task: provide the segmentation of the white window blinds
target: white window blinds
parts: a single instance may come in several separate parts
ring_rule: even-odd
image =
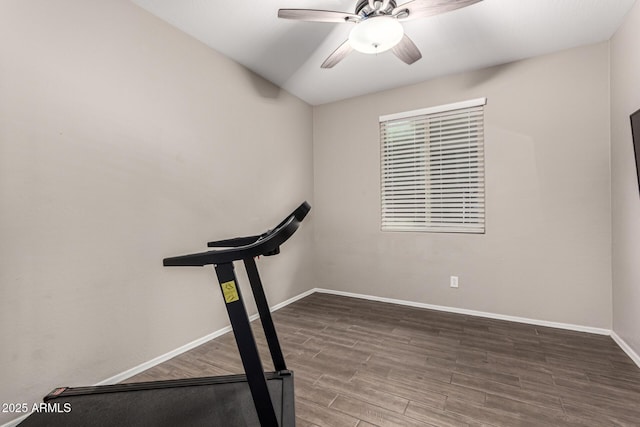
[[[382,231],[418,231],[484,233],[485,202],[484,193],[484,106],[487,100],[483,98],[475,100],[426,109],[380,117],[381,153],[381,171]]]

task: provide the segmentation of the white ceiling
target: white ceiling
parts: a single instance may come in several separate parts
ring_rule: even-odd
[[[278,8],[305,8],[353,12],[357,0],[131,0],[136,4],[311,104],[315,105],[418,82],[443,75],[490,66],[561,50],[608,40],[623,21],[624,16],[636,0],[486,0],[468,7],[437,16],[404,22],[405,33],[411,37],[424,57],[412,65],[405,65],[389,51],[378,55],[366,55],[355,51],[332,69],[321,69],[320,65],[347,37],[354,24],[344,23],[339,24],[292,21],[277,18]],[[397,0],[398,6],[409,0]]]

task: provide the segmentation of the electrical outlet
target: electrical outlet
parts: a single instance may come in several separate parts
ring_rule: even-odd
[[[454,288],[458,288],[458,276],[450,276],[450,287]]]

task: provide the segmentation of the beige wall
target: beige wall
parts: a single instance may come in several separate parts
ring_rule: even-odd
[[[315,286],[325,288],[592,327],[610,328],[612,315],[610,190],[613,196],[613,329],[639,352],[640,348],[640,302],[637,234],[640,215],[628,119],[640,99],[634,78],[640,69],[636,46],[640,16],[638,4],[613,40],[609,81],[609,44],[603,43],[312,108],[124,0],[106,2],[9,0],[0,3],[0,331],[2,337],[0,402],[37,401],[55,385],[90,385],[225,326],[227,321],[212,269],[162,268],[161,258],[203,249],[206,240],[262,231],[305,198],[313,203],[312,219],[285,247],[281,256],[259,261],[270,302],[275,304]],[[379,115],[486,96],[487,234],[479,235],[379,232]],[[460,289],[448,288],[449,275],[460,276]],[[613,177],[609,173],[610,116]],[[0,423],[13,417],[0,413]]]
[[[78,0],[5,0],[0,3],[0,275],[0,402],[26,402],[38,400],[55,386],[92,384],[188,343],[228,324],[212,268],[162,268],[162,258],[206,249],[207,240],[264,231],[305,199],[312,201],[312,108],[308,105],[148,14],[127,0],[89,2]],[[312,220],[274,257],[259,261],[270,302],[275,305],[310,288]],[[0,424],[13,416],[0,413]]]
[[[634,7],[628,14],[624,23],[611,40],[611,148],[612,190],[613,302],[613,329],[636,353],[640,355],[640,201],[630,124],[629,115],[640,108],[640,3],[636,3]]]
[[[345,291],[528,318],[602,328],[611,328],[611,258],[609,151],[609,89],[608,42],[487,69],[442,78],[410,86],[314,107],[314,178],[316,262],[317,286]],[[380,221],[378,116],[481,97],[486,97],[486,235],[380,232]],[[449,275],[460,277],[460,289],[449,288]]]

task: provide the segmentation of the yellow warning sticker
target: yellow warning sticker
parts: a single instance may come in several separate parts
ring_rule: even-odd
[[[239,297],[235,282],[234,280],[222,283],[221,286],[226,304],[231,303],[239,300]]]

